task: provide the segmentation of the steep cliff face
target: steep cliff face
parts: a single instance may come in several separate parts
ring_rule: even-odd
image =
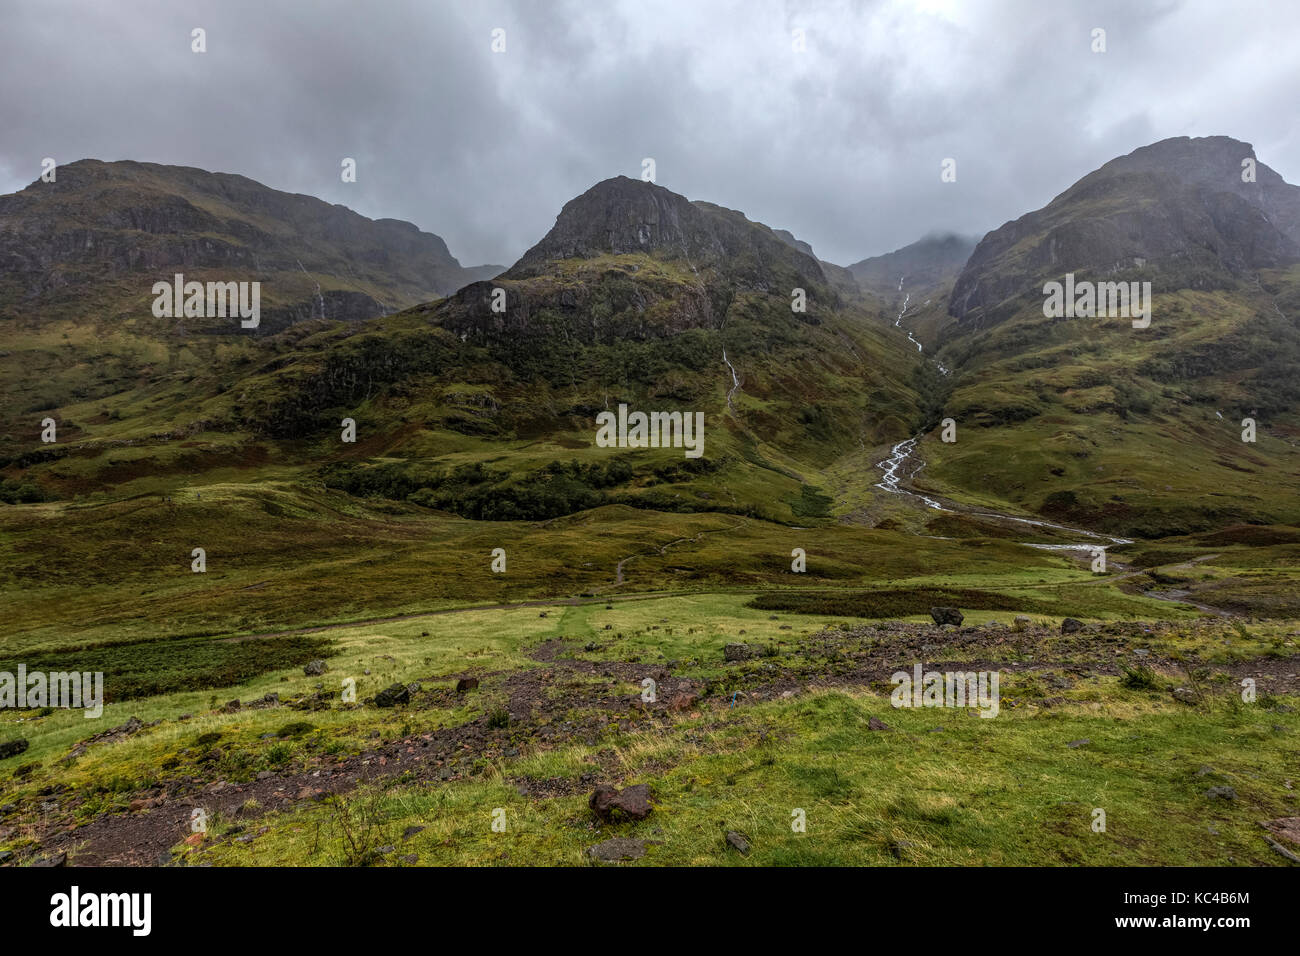
[[[239,176],[145,163],[85,160],[58,167],[55,183],[36,182],[18,193],[0,197],[0,316],[66,316],[94,301],[100,317],[119,315],[148,316],[151,284],[179,272],[198,280],[261,281],[269,328],[308,318],[358,319],[389,312],[452,292],[471,281],[501,271],[499,267],[462,268],[442,239],[396,219],[370,220],[346,208],[306,196],[280,192]]]
[[[766,226],[750,221],[741,213],[706,202],[693,202],[658,185],[621,176],[603,181],[564,205],[553,228],[506,273],[505,278],[522,279],[553,271],[555,261],[641,253],[669,262],[681,263],[710,284],[740,290],[789,295],[792,289],[816,287],[825,293],[827,280],[817,259]]]
[[[730,314],[763,315],[765,322],[785,335],[793,327],[818,323],[841,302],[817,259],[766,226],[722,206],[687,199],[650,182],[618,177],[601,182],[564,205],[552,229],[508,270],[491,281],[475,283],[460,290],[436,311],[438,324],[470,341],[493,342],[505,350],[551,346],[557,340],[606,345],[669,338],[691,330],[720,330]],[[791,308],[798,297],[804,308]]]
[[[1257,160],[1250,145],[1227,137],[1183,138],[1161,141],[1114,160],[1080,180],[1046,206],[990,232],[975,249],[952,290],[948,311],[964,325],[985,326],[1001,321],[1034,297],[1041,297],[1041,283],[1070,271],[1095,277],[1144,278],[1158,291],[1185,288],[1208,290],[1231,287],[1254,270],[1280,267],[1300,260],[1300,188],[1288,184],[1274,171]],[[1243,159],[1254,163],[1254,182],[1243,181]]]

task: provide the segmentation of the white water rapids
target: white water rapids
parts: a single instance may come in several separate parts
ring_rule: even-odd
[[[923,352],[923,346],[913,335],[911,331],[901,326],[901,321],[907,310],[910,299],[910,293],[906,293],[901,309],[896,318],[895,327],[905,332],[909,341],[916,346],[918,352]],[[948,375],[949,371],[940,360],[935,359],[935,364],[943,375]],[[902,292],[905,276],[901,276],[899,281],[898,290]]]

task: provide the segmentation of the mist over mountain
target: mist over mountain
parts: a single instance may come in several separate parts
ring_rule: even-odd
[[[846,267],[861,286],[880,293],[889,294],[904,286],[910,289],[930,289],[952,280],[961,272],[977,243],[976,239],[949,233],[927,236],[907,246],[889,253],[865,259]]]

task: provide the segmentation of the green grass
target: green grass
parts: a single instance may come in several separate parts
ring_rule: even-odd
[[[684,721],[669,734],[618,734],[598,743],[493,763],[478,781],[417,787],[396,784],[373,797],[351,796],[344,804],[370,801],[383,842],[399,846],[389,865],[414,852],[422,865],[583,865],[585,848],[612,835],[634,836],[650,842],[643,865],[1275,865],[1278,861],[1259,838],[1256,820],[1293,811],[1292,793],[1284,786],[1300,722],[1228,708],[1196,715],[1150,704],[1111,683],[1103,690],[1105,707],[1076,706],[1063,713],[1017,713],[990,723],[964,714],[892,710],[883,698],[835,691]],[[264,819],[270,830],[251,844],[224,843],[190,857],[223,865],[316,865],[348,861],[341,841],[327,837],[337,807],[312,808]],[[645,823],[595,827],[583,796],[531,799],[520,796],[509,780],[579,776],[599,750],[620,783],[650,782],[658,804]],[[743,831],[754,847],[746,858],[725,847],[725,832]],[[1236,802],[1210,800],[1203,791],[1226,780],[1239,790]],[[872,715],[887,720],[893,732],[867,730]],[[495,808],[505,810],[505,832],[490,828]],[[1096,808],[1105,810],[1106,832],[1092,831]],[[797,810],[804,811],[806,833],[790,828]],[[426,828],[406,842],[398,838],[411,825]],[[1065,743],[1085,737],[1092,743],[1072,751]]]

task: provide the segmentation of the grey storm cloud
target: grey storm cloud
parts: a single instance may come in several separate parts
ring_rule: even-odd
[[[761,0],[440,2],[303,0],[122,0],[5,4],[0,17],[0,192],[14,192],[39,176],[41,159],[134,159],[239,173],[274,187],[341,203],[369,216],[405,219],[443,237],[462,264],[511,263],[547,231],[564,202],[611,175],[640,176],[644,157],[655,159],[658,183],[689,197],[718,203],[808,240],[822,258],[845,264],[896,248],[937,230],[980,234],[1044,203],[1106,160],[1166,136],[1227,134],[1254,144],[1259,158],[1294,183],[1300,178],[1300,132],[1294,122],[1294,94],[1300,87],[1300,5],[1263,2],[1043,3],[1039,0],[849,3]],[[344,156],[358,160],[358,182],[345,185],[339,175]],[[191,30],[206,30],[207,53],[191,53]],[[940,182],[941,163],[956,159],[957,181]],[[1092,52],[1095,28],[1106,30],[1106,52]],[[505,52],[492,52],[492,31],[505,30]]]

